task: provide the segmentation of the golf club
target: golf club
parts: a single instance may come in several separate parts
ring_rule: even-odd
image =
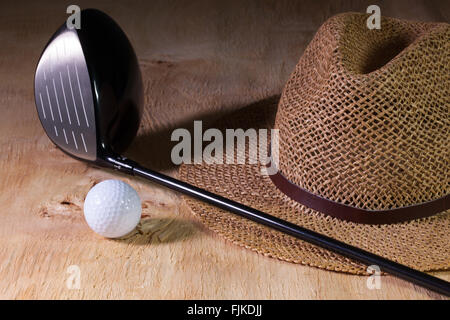
[[[122,30],[110,17],[98,10],[86,9],[81,12],[81,29],[68,29],[64,23],[51,38],[44,49],[37,66],[34,83],[36,106],[39,118],[46,133],[53,143],[70,156],[100,166],[113,168],[131,175],[139,176],[215,206],[233,213],[368,265],[377,265],[383,271],[431,290],[450,296],[450,283],[440,279],[307,229],[167,176],[145,168],[121,155],[131,143],[138,130],[142,111],[143,99],[142,81],[137,59],[131,44]]]

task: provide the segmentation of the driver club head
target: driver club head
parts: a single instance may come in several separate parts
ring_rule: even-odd
[[[71,156],[86,161],[104,164],[105,158],[113,154],[121,154],[129,145],[137,133],[142,113],[143,93],[141,76],[135,52],[125,34],[117,24],[103,12],[93,9],[81,10],[81,29],[68,29],[65,23],[56,31],[47,44],[39,60],[35,74],[34,89],[36,106],[39,118],[46,133],[55,145]]]

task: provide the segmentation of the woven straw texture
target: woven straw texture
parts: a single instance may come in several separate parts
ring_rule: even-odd
[[[379,210],[411,205],[439,198],[449,193],[450,125],[449,98],[450,78],[450,28],[448,24],[419,23],[387,18],[382,19],[381,30],[369,30],[366,25],[367,15],[349,13],[335,16],[322,25],[300,60],[284,89],[276,111],[275,103],[254,106],[237,114],[235,120],[228,119],[217,125],[224,128],[266,128],[274,126],[279,130],[279,151],[280,171],[290,180],[303,188],[328,199],[365,209]],[[364,225],[335,219],[301,205],[283,195],[261,171],[260,165],[220,165],[203,164],[180,166],[180,178],[198,186],[297,224],[423,271],[450,269],[450,210],[428,218],[388,225]],[[186,199],[188,205],[205,225],[232,242],[266,255],[288,261],[341,272],[365,274],[365,267],[341,256],[192,199]]]

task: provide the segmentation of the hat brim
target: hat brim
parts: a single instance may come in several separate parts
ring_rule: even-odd
[[[354,223],[336,219],[306,207],[289,198],[276,188],[269,177],[261,173],[261,164],[203,164],[184,164],[180,166],[179,175],[181,179],[196,186],[249,206],[290,222],[336,239],[422,271],[450,270],[450,209],[431,217],[393,224],[371,225]],[[271,257],[290,262],[341,272],[356,274],[367,274],[366,266],[337,254],[241,217],[191,198],[185,197],[185,201],[192,212],[205,226],[233,243]],[[275,117],[277,102],[274,98],[241,110],[217,123],[217,128],[271,128]]]

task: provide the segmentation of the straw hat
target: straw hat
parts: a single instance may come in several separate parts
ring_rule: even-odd
[[[347,13],[333,17],[322,25],[301,58],[285,87],[276,109],[276,101],[257,104],[221,121],[218,126],[225,128],[275,128],[279,130],[279,171],[274,175],[263,175],[261,164],[185,164],[180,167],[180,178],[197,186],[355,246],[423,271],[450,269],[450,212],[449,208],[450,174],[450,25],[443,23],[423,23],[382,17],[381,30],[369,30],[366,25],[367,14]],[[365,266],[326,250],[190,198],[185,198],[186,203],[203,224],[232,242],[271,257],[330,270],[359,274],[366,273]]]

